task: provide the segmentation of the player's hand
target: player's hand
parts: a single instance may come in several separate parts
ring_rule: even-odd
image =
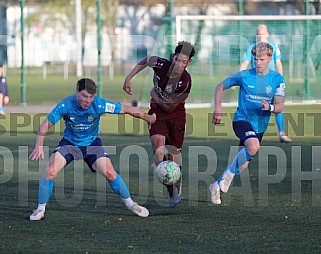
[[[123,85],[123,89],[127,94],[131,95],[133,94],[132,91],[132,86],[131,81],[126,78]]]
[[[214,111],[213,116],[212,123],[216,125],[216,124],[220,124],[222,119],[222,113],[220,112]]]
[[[271,110],[270,109],[270,105],[269,102],[268,102],[264,100],[263,100],[261,104],[262,108],[262,110],[267,111]]]
[[[39,159],[39,158],[44,159],[44,155],[43,148],[42,146],[40,147],[36,147],[32,152],[29,157],[29,159],[33,160],[35,161]]]
[[[148,129],[150,129],[152,124],[154,124],[156,121],[156,115],[154,112],[152,115],[148,115]]]

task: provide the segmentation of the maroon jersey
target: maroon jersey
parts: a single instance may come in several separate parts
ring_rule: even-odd
[[[154,71],[153,84],[154,82],[154,88],[159,97],[163,99],[166,102],[170,100],[173,101],[180,102],[176,109],[170,113],[165,111],[159,106],[157,102],[151,99],[150,104],[151,110],[148,112],[157,114],[157,120],[181,118],[185,118],[185,102],[190,92],[191,86],[191,76],[186,70],[182,73],[180,77],[170,78],[168,73],[171,65],[171,62],[168,60],[163,58],[157,57],[154,66],[151,66]]]

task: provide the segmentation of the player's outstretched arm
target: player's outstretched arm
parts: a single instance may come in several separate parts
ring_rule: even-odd
[[[133,94],[132,90],[132,86],[131,79],[148,66],[151,66],[155,60],[157,58],[153,57],[151,57],[147,58],[147,57],[143,59],[135,66],[134,67],[126,77],[123,86],[123,90],[127,93],[131,95]]]
[[[219,83],[216,87],[215,91],[214,100],[214,110],[212,123],[215,124],[219,124],[221,123],[222,113],[222,106],[221,108],[222,101],[222,97],[224,89],[223,83]]]
[[[29,159],[33,160],[37,160],[40,158],[44,159],[44,157],[43,146],[45,137],[48,131],[53,125],[47,118],[46,120],[44,120],[40,126],[39,126],[37,134],[36,143],[35,147],[31,154],[30,153]]]
[[[128,105],[122,104],[122,108],[121,113],[126,114],[128,114],[134,117],[139,118],[146,121],[148,124],[149,128],[154,122],[155,124],[156,118],[156,114],[149,115],[149,114],[144,112],[141,108],[137,107],[135,107]]]

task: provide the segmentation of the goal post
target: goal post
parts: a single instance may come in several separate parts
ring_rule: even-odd
[[[249,43],[256,40],[256,29],[259,24],[265,24],[269,27],[270,39],[279,45],[282,56],[282,61],[284,68],[284,73],[288,83],[293,83],[293,94],[308,97],[310,93],[316,90],[321,98],[321,87],[313,86],[314,82],[320,84],[320,76],[321,66],[319,70],[315,67],[321,64],[321,15],[266,15],[262,16],[252,15],[235,16],[237,15],[225,16],[185,15],[181,16],[176,16],[176,41],[187,40],[198,45],[199,53],[198,51],[197,60],[204,64],[201,65],[209,64],[216,76],[222,73],[229,74],[237,70],[238,66],[241,62],[243,53]],[[201,27],[198,22],[204,22]],[[195,41],[197,37],[199,41]]]

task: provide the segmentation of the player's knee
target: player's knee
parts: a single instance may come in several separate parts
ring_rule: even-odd
[[[155,151],[154,156],[154,160],[156,165],[157,165],[162,161],[163,161],[165,154],[163,150],[162,149],[158,149],[160,150]]]
[[[5,96],[3,100],[5,104],[8,104],[9,102],[9,97],[7,96]]]
[[[248,153],[252,155],[253,156],[257,153],[260,147],[260,144],[259,143],[255,143],[248,147],[247,148]]]
[[[48,170],[45,175],[46,179],[50,180],[54,180],[56,178],[57,174],[56,172],[49,170]]]
[[[117,175],[117,174],[114,169],[107,169],[105,175],[105,176],[107,180],[111,180],[111,181],[116,179]]]

